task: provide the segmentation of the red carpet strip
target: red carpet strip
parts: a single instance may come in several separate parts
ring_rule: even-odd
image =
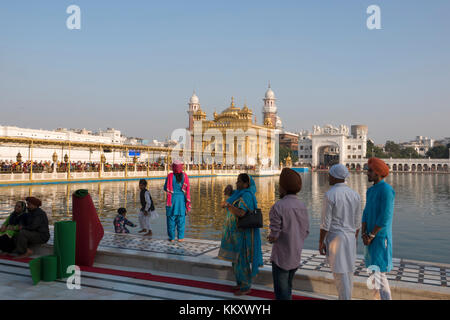
[[[153,275],[150,273],[126,271],[114,269],[83,266],[79,266],[82,271],[101,274],[105,274],[151,281],[198,288],[226,292],[233,292],[232,286],[196,280],[191,280],[187,279],[164,276]],[[270,291],[255,289],[251,289],[251,293],[247,294],[249,296],[266,299],[275,299],[274,293]],[[15,259],[11,256],[0,255],[0,259],[27,263],[32,260],[31,258]],[[292,295],[292,300],[320,300],[313,298],[297,295]]]

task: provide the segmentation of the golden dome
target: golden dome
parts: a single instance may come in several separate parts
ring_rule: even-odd
[[[252,112],[245,103],[244,106],[240,112],[241,113],[252,114]]]
[[[264,125],[267,126],[273,126],[273,124],[271,118],[266,118],[264,121]]]

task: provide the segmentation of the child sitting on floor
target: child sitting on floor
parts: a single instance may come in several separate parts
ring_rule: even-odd
[[[126,228],[126,225],[133,227],[137,226],[125,218],[127,210],[124,208],[119,208],[118,211],[118,215],[115,217],[114,222],[115,233],[127,233],[131,232]]]

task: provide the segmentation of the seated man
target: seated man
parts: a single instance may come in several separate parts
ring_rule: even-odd
[[[27,197],[26,199],[28,211],[23,218],[20,230],[16,237],[16,247],[14,251],[20,255],[16,259],[29,257],[33,253],[29,246],[36,244],[44,244],[49,240],[50,236],[47,215],[40,207],[42,204],[40,200],[34,197]]]

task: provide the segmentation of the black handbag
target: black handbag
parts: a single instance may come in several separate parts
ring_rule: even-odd
[[[263,223],[262,212],[260,208],[257,208],[253,211],[248,210],[248,207],[246,213],[243,217],[239,217],[237,223],[237,227],[241,229],[259,228],[263,228]],[[246,206],[244,202],[244,206]]]

